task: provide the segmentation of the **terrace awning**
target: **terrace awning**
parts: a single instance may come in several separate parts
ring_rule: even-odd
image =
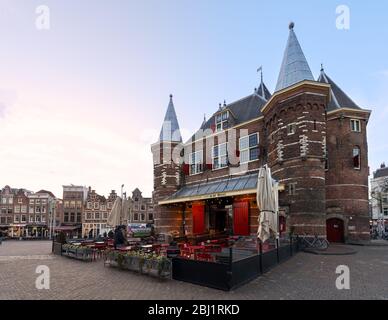
[[[76,230],[82,228],[78,226],[57,226],[59,227],[54,227],[54,230],[57,231],[71,231]]]
[[[169,197],[159,202],[159,205],[163,205],[186,202],[210,199],[214,198],[227,197],[248,194],[255,194],[257,190],[258,174],[250,174],[248,175],[236,176],[220,180],[190,185],[184,187]]]

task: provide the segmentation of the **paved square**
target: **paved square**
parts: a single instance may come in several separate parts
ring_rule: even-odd
[[[224,292],[172,280],[160,280],[130,272],[104,266],[102,261],[87,263],[63,257],[51,255],[51,242],[45,241],[4,241],[0,248],[0,299],[170,299],[174,300],[185,299],[238,299],[383,299],[388,300],[388,247],[353,247],[359,252],[355,255],[341,256],[322,256],[300,253],[263,276],[232,292]],[[51,280],[50,285],[50,290],[36,290],[35,281],[38,276],[35,272],[37,265],[47,265],[50,269]],[[347,265],[350,269],[350,290],[337,290],[335,284],[336,275],[335,270],[338,265]]]

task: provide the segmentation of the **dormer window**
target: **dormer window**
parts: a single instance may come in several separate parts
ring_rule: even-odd
[[[221,112],[216,115],[216,131],[219,132],[228,128],[229,111],[223,111],[225,112]]]

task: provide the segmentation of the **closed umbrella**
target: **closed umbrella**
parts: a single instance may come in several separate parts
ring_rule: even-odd
[[[273,181],[270,168],[266,164],[264,167],[260,168],[258,177],[257,192],[257,203],[260,210],[259,224],[258,233],[258,238],[263,242],[267,241],[271,237],[271,232],[278,236],[278,183]]]
[[[109,216],[107,222],[107,224],[113,227],[120,225],[120,220],[122,213],[122,199],[119,197],[117,197],[113,205]]]

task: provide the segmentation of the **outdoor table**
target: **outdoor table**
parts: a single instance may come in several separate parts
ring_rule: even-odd
[[[187,249],[189,250],[190,254],[190,255],[194,255],[194,259],[196,259],[196,257],[197,253],[198,253],[204,250],[205,248],[205,246],[188,246]]]
[[[131,246],[128,246],[124,247],[118,247],[117,250],[122,252],[126,252],[132,250],[133,247]]]

